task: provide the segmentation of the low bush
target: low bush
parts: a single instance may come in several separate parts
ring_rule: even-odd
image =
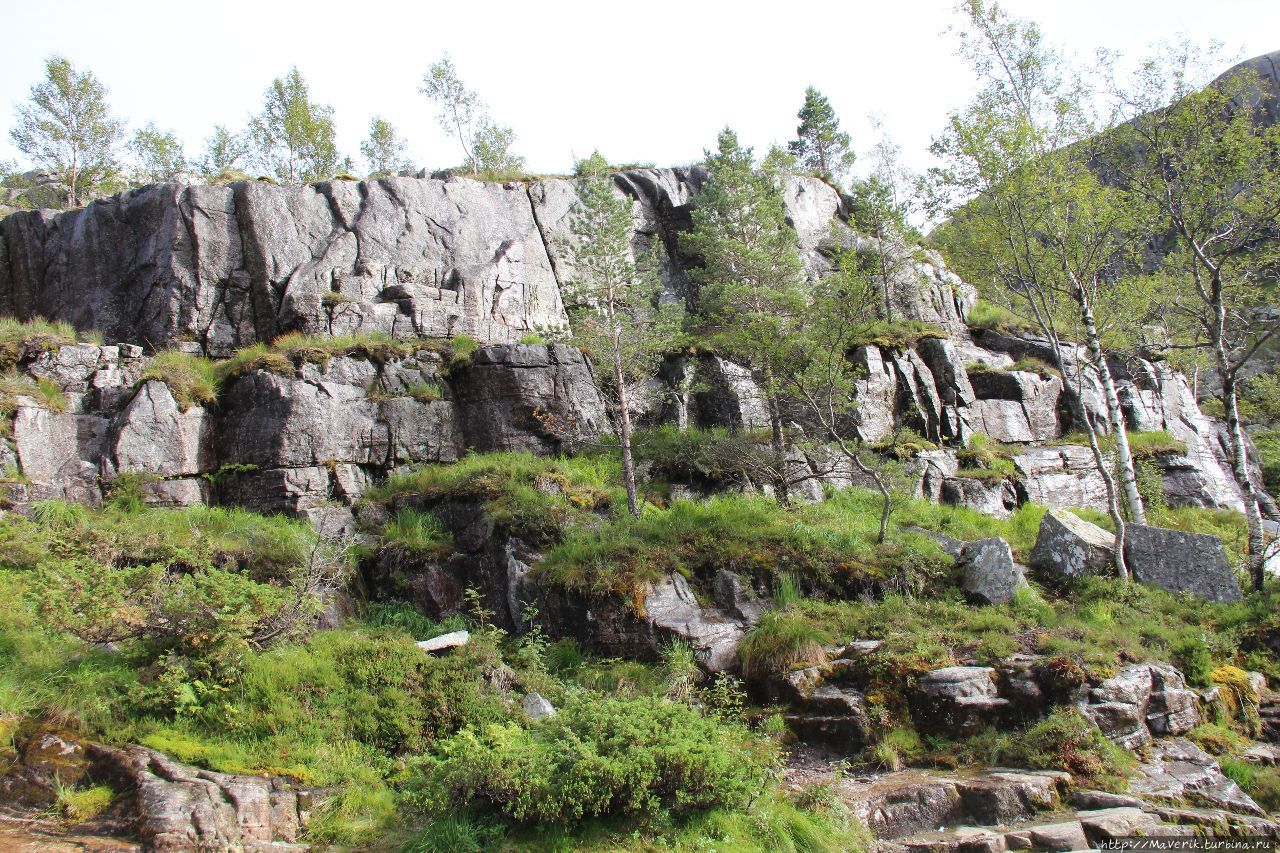
[[[777,757],[767,742],[756,739],[746,730],[704,717],[688,705],[655,698],[619,699],[581,696],[568,701],[556,716],[531,725],[503,724],[464,729],[415,764],[422,777],[420,795],[424,804],[438,813],[476,797],[486,800],[516,821],[573,824],[592,817],[687,812],[706,808],[739,808],[766,786]]]
[[[962,763],[969,763],[1067,771],[1079,781],[1086,781],[1104,788],[1122,788],[1124,780],[1136,762],[1132,755],[1109,741],[1099,729],[1074,709],[1057,709],[1045,718],[1024,729],[1010,733],[986,732],[958,745],[957,755]]]
[[[937,325],[918,320],[902,319],[893,321],[878,320],[850,339],[849,346],[871,345],[887,349],[901,350],[913,347],[921,340],[927,338],[946,339],[947,333]]]
[[[445,554],[451,547],[452,539],[437,517],[431,514],[411,509],[402,509],[386,524],[382,531],[383,541],[386,546],[397,548],[407,553],[423,556],[433,556]]]
[[[310,616],[318,609],[320,597],[345,574],[344,556],[321,547],[304,523],[255,515],[241,510],[201,507],[184,510],[123,511],[110,507],[94,511],[75,504],[52,501],[35,504],[31,520],[18,515],[0,516],[0,570],[9,570],[30,586],[32,604],[48,624],[89,642],[130,644],[151,661],[203,661],[200,667],[221,669],[228,678],[247,648],[259,647],[304,629]]]
[[[754,681],[783,675],[798,666],[826,663],[826,655],[822,646],[831,640],[823,631],[803,617],[800,613],[784,609],[766,612],[760,622],[745,635],[736,652],[744,676]]]
[[[536,457],[529,453],[496,453],[492,454],[470,454],[450,465],[428,465],[411,472],[394,476],[381,486],[367,493],[366,500],[384,503],[401,494],[419,494],[429,501],[449,499],[481,501],[497,523],[516,533],[544,542],[556,540],[570,526],[610,512],[615,505],[625,505],[620,484],[619,463],[609,456],[582,456],[570,458]]]
[[[0,317],[0,374],[12,371],[21,363],[46,352],[55,352],[63,346],[73,344],[81,339],[75,329],[67,323],[42,320],[20,321],[12,317]]]
[[[1032,322],[1024,319],[1006,308],[980,298],[970,309],[967,320],[969,327],[977,329],[989,329],[1006,334],[1014,334],[1033,331],[1038,327]]]

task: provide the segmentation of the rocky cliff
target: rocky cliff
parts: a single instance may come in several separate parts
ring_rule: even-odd
[[[155,185],[97,201],[80,210],[20,212],[0,221],[0,315],[60,320],[100,333],[111,345],[79,345],[21,355],[18,372],[53,385],[67,401],[62,411],[27,395],[14,398],[12,440],[0,444],[0,463],[20,470],[30,496],[95,501],[124,474],[139,474],[147,501],[175,505],[216,501],[342,520],[334,505],[350,505],[368,486],[401,466],[454,459],[467,449],[561,450],[566,435],[548,425],[570,423],[585,440],[611,429],[586,360],[574,348],[514,343],[529,334],[566,325],[560,285],[574,276],[574,241],[568,225],[577,196],[571,180],[502,183],[395,177],[366,182],[335,181],[294,189],[247,181],[224,187]],[[1078,426],[1062,400],[1060,378],[1014,367],[1017,359],[1048,356],[1042,341],[988,331],[971,333],[964,322],[975,293],[930,252],[882,246],[850,228],[846,200],[821,180],[796,176],[783,189],[809,277],[825,274],[835,250],[910,252],[891,285],[894,316],[929,323],[939,331],[908,346],[863,346],[853,355],[867,372],[859,384],[858,430],[869,442],[882,440],[903,423],[944,448],[917,460],[924,495],[1002,514],[1026,499],[1056,506],[1102,506],[1103,491],[1086,449],[1059,441]],[[1172,503],[1238,506],[1217,425],[1201,414],[1184,378],[1155,362],[1116,364],[1129,423],[1136,430],[1167,430],[1181,445],[1154,457]],[[141,381],[153,352],[167,348],[219,358],[291,331],[330,337],[378,332],[424,345],[384,361],[361,351],[250,369],[227,383],[216,406],[182,406],[161,380]],[[758,390],[746,370],[711,354],[676,358],[637,404],[643,421],[753,428],[764,421]],[[688,271],[698,260],[681,254],[676,235],[690,226],[690,203],[706,177],[700,167],[628,171],[614,176],[616,190],[633,201],[635,252],[662,243],[664,285],[672,298],[694,299]],[[1015,447],[1016,474],[1001,480],[966,478],[955,450],[977,432]],[[465,335],[484,344],[468,363],[444,363],[438,342]],[[1087,393],[1090,415],[1099,421],[1100,393]]]

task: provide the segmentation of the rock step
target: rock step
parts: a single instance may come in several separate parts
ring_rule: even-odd
[[[1068,851],[1097,849],[1106,842],[1137,835],[1155,838],[1189,837],[1197,835],[1195,826],[1164,823],[1159,816],[1135,807],[1116,807],[1096,810],[1068,810],[1046,813],[1031,820],[1010,825],[953,827],[923,834],[881,845],[882,850],[896,849],[910,853],[933,853],[937,851],[953,851],[960,853],[998,853],[1015,850]]]
[[[994,769],[966,775],[907,770],[861,780],[846,780],[840,784],[840,795],[859,819],[881,839],[902,839],[948,827],[1005,825],[1030,820],[1040,813],[1060,806],[1063,792],[1072,780],[1069,774],[1053,771],[1029,771]]]
[[[1261,730],[1260,735],[1262,739],[1271,743],[1280,743],[1280,694],[1269,692],[1261,701],[1258,711],[1261,724]]]

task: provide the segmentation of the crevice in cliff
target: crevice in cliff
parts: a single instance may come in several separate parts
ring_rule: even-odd
[[[564,304],[564,286],[551,243],[548,237],[544,226],[538,214],[537,206],[533,199],[529,184],[523,184],[524,193],[529,206],[532,218],[538,233],[553,276],[556,282],[562,305]]]

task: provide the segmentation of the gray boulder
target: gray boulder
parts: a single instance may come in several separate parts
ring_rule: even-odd
[[[1009,700],[1000,697],[994,679],[994,669],[990,667],[968,666],[954,666],[931,671],[920,678],[910,698],[911,713],[917,727],[924,733],[945,735],[954,738],[971,736],[1003,720],[1011,706]]]
[[[522,708],[527,718],[534,722],[556,716],[557,712],[553,705],[546,699],[538,693],[532,693],[525,696],[522,701]]]
[[[1240,601],[1242,596],[1237,579],[1228,562],[1221,540],[1214,535],[1191,533],[1140,525],[1130,525],[1126,527],[1125,546],[1126,562],[1136,580],[1171,591],[1185,591],[1205,600],[1223,602]]]
[[[961,586],[970,598],[984,604],[998,604],[1011,600],[1018,589],[1027,586],[1022,567],[1013,560],[1010,545],[998,536],[967,543],[961,550],[958,562],[962,577]]]
[[[1182,737],[1167,741],[1162,741],[1153,746],[1149,759],[1138,767],[1136,776],[1130,783],[1129,792],[1144,798],[1155,798],[1177,802],[1189,800],[1225,809],[1231,812],[1261,816],[1265,812],[1234,781],[1224,775],[1217,761],[1190,741]]]
[[[1112,572],[1114,563],[1115,535],[1085,520],[1069,511],[1052,509],[1043,516],[1029,565],[1048,576],[1058,578],[1074,578],[1084,576],[1103,576]]]

